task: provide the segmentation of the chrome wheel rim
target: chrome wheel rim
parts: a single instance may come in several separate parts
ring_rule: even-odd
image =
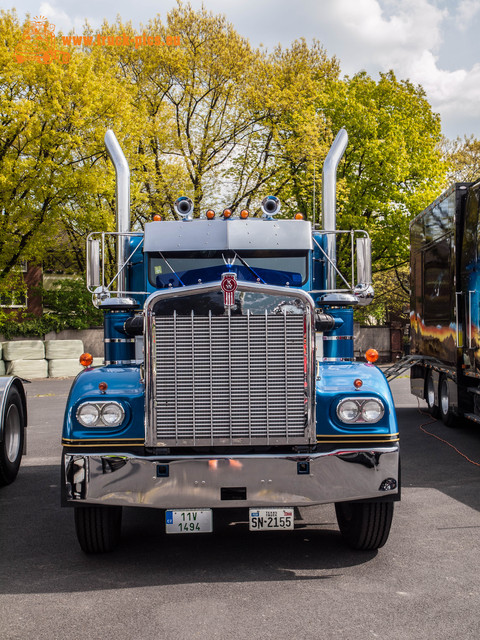
[[[433,408],[435,400],[434,395],[434,390],[433,381],[430,375],[427,382],[427,403],[430,408]]]
[[[14,463],[17,459],[19,454],[21,439],[21,425],[20,416],[18,408],[15,404],[11,404],[8,408],[6,416],[4,438],[5,436],[5,448],[6,456],[10,463]]]
[[[447,414],[449,410],[449,402],[447,384],[445,380],[443,380],[441,386],[441,405],[442,411],[444,415],[448,415]]]

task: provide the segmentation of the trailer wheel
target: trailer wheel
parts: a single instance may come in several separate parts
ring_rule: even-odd
[[[19,469],[23,453],[25,429],[25,417],[22,403],[19,392],[15,387],[11,387],[6,398],[4,416],[3,433],[0,445],[0,486],[8,485],[15,480]]]
[[[440,412],[441,418],[445,425],[449,427],[456,426],[457,418],[452,411],[449,397],[448,386],[448,381],[446,376],[442,376],[439,383],[439,390]]]
[[[342,535],[351,548],[362,550],[375,550],[382,547],[387,541],[391,526],[394,508],[393,502],[343,502],[335,504],[337,520]]]
[[[75,507],[75,527],[78,540],[82,550],[86,553],[101,553],[113,551],[119,543],[121,531],[122,506],[90,506],[88,507]]]
[[[432,372],[428,372],[425,387],[425,396],[428,407],[430,413],[433,417],[438,418],[440,414],[440,409],[435,403],[435,391],[433,377],[431,373]]]

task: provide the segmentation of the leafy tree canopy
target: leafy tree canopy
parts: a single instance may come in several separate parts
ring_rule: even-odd
[[[145,27],[148,34],[180,37],[181,46],[69,46],[70,63],[26,61],[20,64],[12,55],[24,29],[14,13],[1,12],[0,26],[0,279],[6,277],[20,259],[44,260],[53,251],[70,253],[79,271],[84,267],[84,238],[89,231],[113,229],[114,171],[104,151],[103,138],[106,128],[113,128],[130,162],[133,225],[139,227],[156,212],[173,218],[172,204],[178,195],[187,194],[194,200],[196,216],[209,207],[247,207],[258,214],[260,200],[271,192],[283,199],[285,215],[301,209],[309,219],[320,214],[320,176],[323,161],[339,128],[346,127],[350,141],[338,171],[338,228],[365,228],[372,236],[376,271],[400,266],[408,255],[408,222],[440,192],[447,166],[439,151],[440,118],[432,112],[422,88],[387,72],[376,80],[362,72],[350,78],[340,78],[338,62],[317,43],[300,40],[270,53],[254,49],[223,17],[179,3],[163,20],[158,15]],[[119,20],[114,24],[103,23],[100,35],[136,35],[132,26]]]
[[[446,169],[438,145],[441,136],[439,116],[432,112],[422,88],[407,81],[399,81],[392,72],[381,74],[378,83],[363,72],[339,83],[326,108],[331,126],[334,131],[345,125],[349,135],[349,143],[339,169],[339,192],[338,196],[339,226],[346,228],[365,228],[372,236],[375,271],[397,266],[408,258],[408,227],[410,219],[422,211],[441,191]]]
[[[447,180],[448,184],[455,182],[472,182],[480,179],[480,141],[472,135],[466,136],[462,139],[459,137],[452,141],[445,139],[442,140],[443,146],[444,158],[448,165],[448,175]]]

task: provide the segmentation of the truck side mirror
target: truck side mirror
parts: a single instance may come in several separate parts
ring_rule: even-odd
[[[100,240],[98,239],[89,238],[87,244],[87,287],[90,291],[102,285],[100,278]]]
[[[357,286],[364,285],[368,285],[372,283],[371,266],[371,239],[368,237],[363,237],[361,238],[357,238],[356,242],[357,256]]]
[[[354,292],[360,305],[368,305],[373,300],[374,294],[372,283],[372,271],[371,267],[372,263],[371,254],[371,241],[370,237],[362,237],[356,239],[357,267],[357,283]]]

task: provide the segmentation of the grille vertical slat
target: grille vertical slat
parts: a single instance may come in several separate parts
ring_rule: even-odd
[[[210,312],[208,316],[181,316],[174,312],[172,316],[159,316],[155,317],[156,375],[154,394],[154,419],[157,442],[168,446],[184,444],[206,445],[217,442],[230,443],[296,443],[305,441],[306,409],[304,354],[304,316],[281,314],[214,316]]]

